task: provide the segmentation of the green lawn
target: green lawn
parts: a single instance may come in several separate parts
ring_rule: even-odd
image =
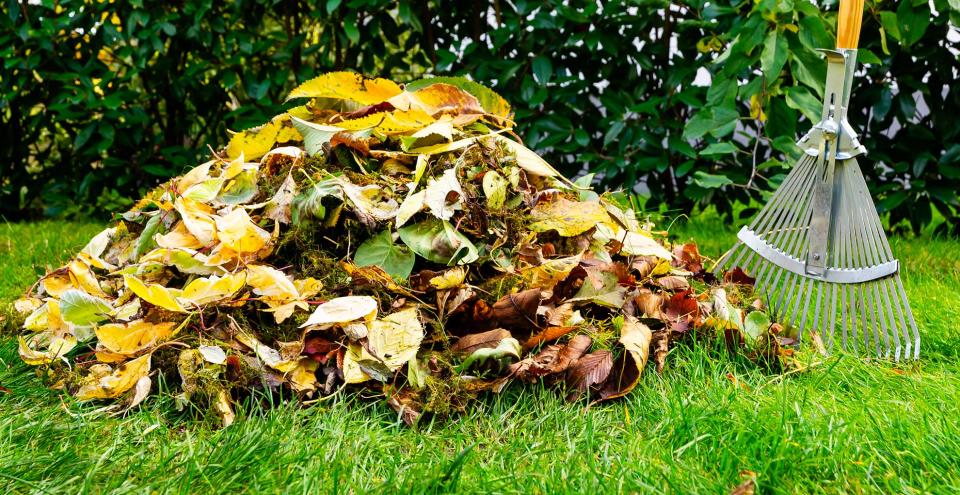
[[[647,372],[637,390],[621,401],[590,409],[564,403],[553,390],[513,387],[504,395],[483,399],[472,413],[445,423],[423,424],[418,431],[403,426],[383,403],[345,398],[305,409],[289,402],[273,408],[242,411],[236,425],[220,431],[173,413],[171,404],[152,398],[136,414],[109,418],[59,392],[44,389],[28,367],[20,363],[11,334],[0,337],[0,384],[12,391],[0,394],[0,493],[86,492],[300,492],[626,492],[725,493],[742,481],[741,471],[754,471],[760,493],[960,493],[960,325],[960,242],[921,239],[893,242],[903,262],[903,276],[923,336],[921,363],[898,367],[839,355],[811,372],[786,377],[767,374],[714,348],[682,346],[672,352],[664,378]],[[0,225],[0,298],[5,306],[35,280],[36,274],[63,261],[100,229],[98,225],[48,222]],[[734,237],[731,230],[702,222],[673,229],[680,239],[696,238],[705,254],[716,256]]]

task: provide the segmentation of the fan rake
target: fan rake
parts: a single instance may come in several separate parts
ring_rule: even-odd
[[[801,342],[805,331],[818,332],[829,351],[839,339],[844,349],[857,354],[899,359],[919,358],[920,336],[899,275],[899,265],[892,252],[856,157],[866,152],[846,118],[856,59],[856,48],[863,0],[842,0],[840,7],[837,50],[824,50],[828,64],[822,119],[798,143],[804,154],[769,201],[752,222],[738,233],[739,242],[718,261],[717,271],[739,267],[756,278],[755,286],[767,299],[772,312],[780,322],[795,329],[797,343]]]

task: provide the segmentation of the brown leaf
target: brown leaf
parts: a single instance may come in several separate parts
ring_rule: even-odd
[[[627,317],[624,323],[619,341],[624,346],[625,352],[617,360],[610,375],[603,385],[598,394],[598,401],[604,401],[624,396],[636,387],[649,356],[652,338],[652,332],[647,326],[632,317]]]
[[[365,157],[369,155],[370,151],[370,140],[365,138],[361,138],[353,133],[344,131],[334,134],[329,143],[331,149],[339,145],[341,145],[356,151]]]
[[[387,400],[388,404],[398,413],[400,417],[408,426],[412,426],[416,424],[421,416],[423,407],[418,400],[416,392],[410,389],[405,388],[392,395]]]
[[[600,350],[583,356],[567,371],[566,380],[567,387],[573,391],[565,398],[569,401],[575,401],[592,387],[605,381],[608,377],[613,367],[613,363],[612,352],[605,350]]]
[[[648,289],[640,289],[634,298],[634,302],[641,316],[649,318],[660,318],[661,314],[661,309],[664,304],[664,299],[660,294],[656,294]]]
[[[666,357],[669,351],[669,346],[672,333],[669,329],[663,329],[653,333],[652,342],[652,347],[657,373],[662,375],[666,360]]]
[[[703,271],[702,259],[697,246],[694,242],[681,245],[677,245],[673,251],[673,256],[672,265],[676,267],[682,268],[695,274],[697,274]]]
[[[690,285],[686,278],[675,275],[671,275],[658,278],[655,282],[663,288],[669,290],[684,290],[689,289]]]
[[[699,320],[700,315],[698,302],[692,295],[690,289],[682,292],[678,292],[668,300],[665,301],[663,307],[661,308],[663,321],[675,332],[680,333],[685,333],[690,329],[691,325],[695,325]]]
[[[630,268],[636,271],[639,279],[644,279],[650,275],[660,262],[660,258],[653,256],[640,256],[633,260]]]
[[[537,312],[541,299],[541,289],[530,289],[520,292],[504,296],[493,305],[493,315],[497,323],[503,327],[515,329],[528,329],[537,327],[536,318]]]
[[[524,351],[526,351],[544,343],[558,339],[577,328],[573,326],[566,326],[562,327],[558,326],[551,326],[532,336],[525,342],[522,347]]]
[[[585,335],[581,334],[575,336],[565,345],[549,345],[542,349],[538,354],[511,365],[510,372],[520,380],[531,382],[544,376],[567,371],[589,348],[592,343],[592,339]]]
[[[496,329],[480,333],[466,335],[460,338],[450,349],[451,351],[468,355],[479,349],[486,348],[494,348],[504,339],[511,338],[511,333],[503,328]]]
[[[756,280],[745,273],[741,267],[734,267],[733,269],[724,273],[723,279],[725,283],[729,283],[754,286]]]

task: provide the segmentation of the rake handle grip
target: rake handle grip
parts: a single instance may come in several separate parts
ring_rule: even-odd
[[[856,49],[858,44],[864,8],[864,0],[840,0],[837,33],[837,48],[842,49]]]

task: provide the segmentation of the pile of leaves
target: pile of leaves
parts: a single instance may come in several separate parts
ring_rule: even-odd
[[[303,102],[258,128],[235,134],[227,146],[207,162],[157,188],[92,240],[69,264],[42,277],[15,306],[26,314],[19,354],[52,383],[83,400],[108,399],[110,411],[125,411],[155,393],[175,393],[177,406],[214,411],[226,426],[233,421],[236,401],[290,391],[306,403],[347,390],[383,396],[408,424],[426,413],[443,416],[461,411],[482,391],[499,392],[512,381],[553,383],[571,400],[603,401],[623,396],[635,387],[651,355],[660,373],[672,343],[690,334],[726,339],[730,347],[779,362],[791,354],[779,345],[789,340],[755,300],[748,277],[739,271],[715,281],[693,244],[670,246],[653,225],[638,218],[622,195],[592,192],[588,178],[573,184],[513,135],[510,105],[491,90],[464,78],[431,78],[404,85],[340,71],[321,76],[296,88],[287,99]]]

